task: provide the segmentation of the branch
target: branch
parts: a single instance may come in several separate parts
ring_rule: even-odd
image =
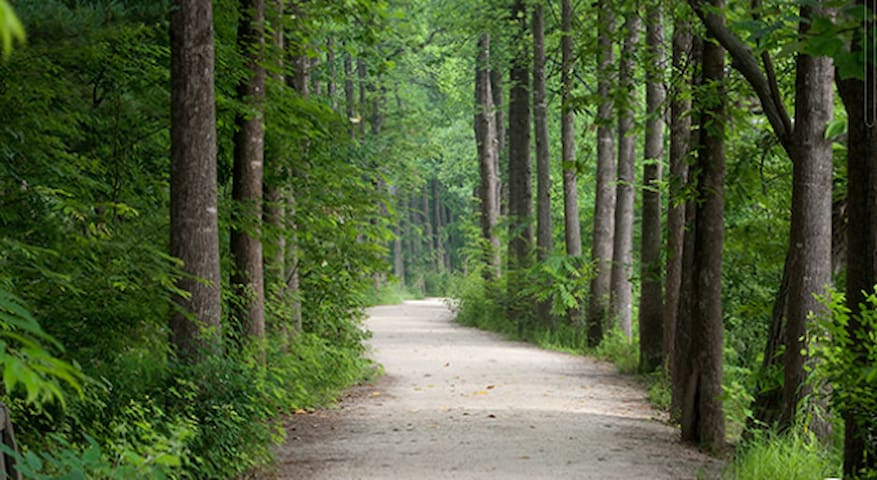
[[[442,27],[430,33],[426,40],[425,40],[411,50],[417,52],[418,51],[422,50],[430,44],[431,44],[434,39],[434,37],[440,33],[446,32],[446,28]],[[405,46],[401,46],[385,57],[388,61],[389,60],[404,52],[407,48]]]
[[[778,139],[788,154],[792,156],[791,142],[792,124],[788,113],[778,93],[779,89],[775,86],[775,76],[772,71],[772,64],[767,57],[770,81],[765,75],[761,68],[755,55],[743,41],[728,29],[724,23],[724,18],[717,15],[707,14],[703,9],[703,0],[687,0],[712,37],[716,39],[728,52],[732,59],[732,66],[740,72],[754,90],[769,121]]]

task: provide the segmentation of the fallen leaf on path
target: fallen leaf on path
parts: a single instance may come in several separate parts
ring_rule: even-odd
[[[488,392],[485,390],[480,390],[482,391],[478,391],[472,394],[474,395],[472,396],[487,395]]]
[[[381,392],[377,391],[373,391],[371,394],[372,397],[376,397],[381,395]]]
[[[486,389],[489,390],[494,389],[495,387],[495,385],[494,385],[490,384],[492,385],[487,385]]]
[[[494,414],[488,414],[487,417],[490,418],[496,418],[496,415]]]
[[[450,362],[448,362],[444,364],[445,369],[446,368],[450,366]]]

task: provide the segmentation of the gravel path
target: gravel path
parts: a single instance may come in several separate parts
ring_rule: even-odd
[[[368,326],[374,333],[371,343],[374,358],[384,366],[386,374],[372,384],[354,388],[336,409],[292,416],[287,422],[288,440],[278,451],[278,479],[413,479],[683,479],[712,478],[719,467],[718,462],[678,442],[678,431],[656,420],[661,415],[648,405],[643,388],[616,373],[611,365],[588,358],[547,351],[453,323],[450,311],[440,300],[426,300],[370,309]]]

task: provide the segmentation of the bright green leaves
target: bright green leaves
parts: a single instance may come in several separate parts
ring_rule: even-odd
[[[26,403],[41,404],[56,401],[65,405],[65,394],[63,388],[65,384],[81,394],[81,382],[84,377],[78,368],[52,355],[48,348],[60,348],[57,342],[50,336],[45,333],[20,300],[5,290],[0,289],[0,365],[4,387],[9,392],[15,392],[18,387],[24,392]]]
[[[4,58],[10,54],[12,50],[14,39],[21,42],[25,42],[25,32],[21,23],[12,8],[6,0],[0,0],[0,49]]]

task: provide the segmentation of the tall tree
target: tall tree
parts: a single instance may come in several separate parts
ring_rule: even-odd
[[[561,126],[562,160],[564,203],[564,236],[567,255],[574,257],[581,257],[582,253],[581,236],[579,219],[577,174],[575,148],[575,113],[571,105],[573,85],[573,71],[575,60],[573,56],[573,37],[572,26],[573,12],[571,0],[562,0],[562,10],[561,27],[562,31],[561,44],[562,65],[561,76],[562,87]],[[568,313],[570,323],[575,324],[579,322],[579,308],[573,308]]]
[[[497,67],[492,67],[490,70],[491,93],[493,101],[493,107],[495,118],[496,142],[496,169],[498,177],[498,181],[496,186],[498,202],[496,206],[498,216],[507,214],[508,204],[508,185],[503,183],[503,176],[500,172],[503,167],[507,168],[508,162],[507,136],[508,130],[506,126],[505,104],[503,90],[503,71]]]
[[[663,303],[661,269],[661,244],[662,240],[661,221],[661,196],[660,185],[662,174],[664,136],[663,132],[665,91],[664,84],[665,57],[664,50],[663,9],[660,1],[653,1],[648,4],[646,16],[646,94],[647,116],[645,136],[643,175],[641,244],[641,291],[639,307],[640,353],[640,368],[644,371],[652,371],[661,364],[663,337]]]
[[[598,96],[600,100],[596,119],[597,127],[597,163],[593,234],[591,258],[595,269],[595,274],[590,284],[588,315],[588,345],[595,346],[602,340],[604,327],[609,311],[609,300],[612,262],[616,196],[614,183],[616,179],[615,152],[615,143],[612,125],[613,111],[611,88],[613,77],[610,72],[614,62],[612,35],[614,20],[612,4],[609,0],[599,0],[598,5]]]
[[[264,224],[270,228],[272,235],[267,237],[264,246],[265,283],[269,285],[285,283],[285,262],[286,240],[284,233],[285,229],[285,201],[283,196],[281,179],[283,170],[282,153],[277,151],[266,152],[265,164],[264,195],[265,202],[263,218]],[[270,18],[272,35],[273,53],[276,58],[276,68],[271,75],[274,81],[272,86],[279,89],[285,88],[284,63],[285,44],[283,24],[284,0],[274,0],[273,14]]]
[[[877,67],[873,58],[864,57],[863,78],[844,78],[837,74],[838,89],[848,114],[847,186],[848,206],[847,254],[849,259],[846,277],[846,304],[851,313],[848,328],[850,339],[865,339],[870,334],[861,321],[860,312],[866,303],[865,296],[872,292],[877,281],[877,121],[877,109],[873,101],[877,96]],[[845,430],[843,472],[845,478],[877,470],[877,429],[874,425],[873,412],[854,405],[848,405],[843,412]],[[857,31],[851,46],[853,52],[862,53],[873,40],[865,35],[875,28],[873,3],[857,0],[856,4],[865,10],[865,22]],[[855,344],[856,367],[863,369],[870,367],[865,361],[868,348],[875,348],[872,335],[872,344],[862,341]]]
[[[208,339],[219,338],[221,308],[218,221],[217,215],[215,94],[214,89],[214,51],[212,2],[208,0],[176,0],[170,15],[171,72],[171,137],[170,254],[181,260],[185,275],[177,280],[177,289],[189,295],[175,295],[173,301],[179,308],[174,308],[170,322],[172,343],[178,355],[186,359],[196,359],[200,351],[211,344]]]
[[[632,293],[633,233],[635,189],[635,154],[636,138],[634,130],[634,116],[635,88],[634,75],[636,48],[638,42],[640,25],[638,8],[633,8],[626,14],[624,43],[619,64],[618,93],[616,98],[618,117],[618,154],[615,215],[611,274],[610,315],[615,320],[618,327],[626,337],[631,338]]]
[[[238,215],[236,224],[231,233],[231,248],[234,264],[231,280],[232,290],[239,299],[234,314],[242,324],[241,332],[247,336],[262,337],[265,332],[263,263],[262,253],[261,222],[263,180],[264,142],[263,106],[265,89],[264,44],[264,0],[240,0],[241,15],[238,30],[238,48],[246,56],[247,73],[237,85],[237,95],[245,110],[237,113],[235,118],[236,130],[234,138],[234,163],[232,197],[235,202]]]
[[[663,315],[663,356],[668,372],[674,367],[674,345],[676,341],[677,321],[681,284],[686,201],[685,188],[688,181],[688,158],[691,133],[691,101],[688,93],[692,70],[689,66],[691,62],[692,39],[690,23],[683,15],[676,15],[672,39],[672,70],[675,81],[671,92],[670,105],[669,197],[667,208],[667,247],[665,281],[665,297]]]
[[[545,76],[545,40],[543,11],[541,2],[533,5],[532,20],[533,48],[533,115],[535,135],[537,183],[537,197],[536,201],[537,209],[537,259],[543,261],[551,255],[553,249],[551,220],[550,181],[550,166],[549,133],[547,119],[546,83]],[[537,311],[538,320],[550,325],[553,321],[551,314],[551,304],[550,300],[538,302]]]
[[[724,186],[725,164],[724,141],[725,108],[724,89],[724,49],[714,41],[704,41],[702,67],[703,84],[697,96],[701,112],[696,181],[698,208],[694,230],[693,293],[691,300],[691,328],[689,351],[684,353],[691,372],[686,378],[682,404],[682,439],[700,445],[715,453],[724,449],[724,417],[722,405],[723,343],[722,291],[721,278],[724,236]],[[724,0],[710,0],[711,12],[719,12],[724,8]],[[708,12],[707,16],[718,16]]]
[[[757,58],[744,42],[726,27],[722,15],[706,15],[699,0],[689,0],[708,30],[727,50],[734,59],[734,64],[756,93],[775,135],[791,159],[793,166],[790,242],[781,289],[788,285],[788,299],[778,294],[771,334],[784,332],[782,405],[756,408],[757,412],[779,410],[781,427],[786,428],[794,423],[799,401],[807,392],[805,382],[806,345],[808,316],[822,308],[813,295],[822,292],[831,281],[831,234],[832,222],[831,183],[832,157],[831,146],[824,134],[827,123],[832,117],[833,97],[831,80],[833,70],[831,58],[814,57],[800,51],[796,58],[795,123],[791,121],[780,93],[771,59],[766,50],[761,56],[764,69],[759,67]],[[812,2],[800,9],[799,35],[804,41],[814,17],[827,15],[827,9],[819,2]],[[768,337],[768,350],[777,343],[775,338]],[[786,313],[785,329],[777,323],[782,321],[782,313]],[[756,12],[761,3],[755,1]]]
[[[508,284],[510,300],[509,317],[524,329],[532,313],[526,301],[520,297],[520,292],[523,288],[523,272],[529,266],[532,247],[533,230],[532,221],[532,168],[530,156],[529,57],[526,47],[528,43],[526,5],[525,0],[514,0],[510,16],[516,23],[515,40],[511,43],[516,47],[510,69],[509,132],[509,270],[510,276]]]
[[[485,265],[484,276],[489,279],[498,277],[500,268],[500,241],[495,230],[499,208],[498,187],[499,180],[496,161],[497,153],[496,129],[489,68],[490,52],[490,38],[486,32],[480,36],[478,47],[479,55],[476,63],[475,86],[475,117],[474,121],[480,173],[480,213],[481,231],[485,248],[484,257]]]

